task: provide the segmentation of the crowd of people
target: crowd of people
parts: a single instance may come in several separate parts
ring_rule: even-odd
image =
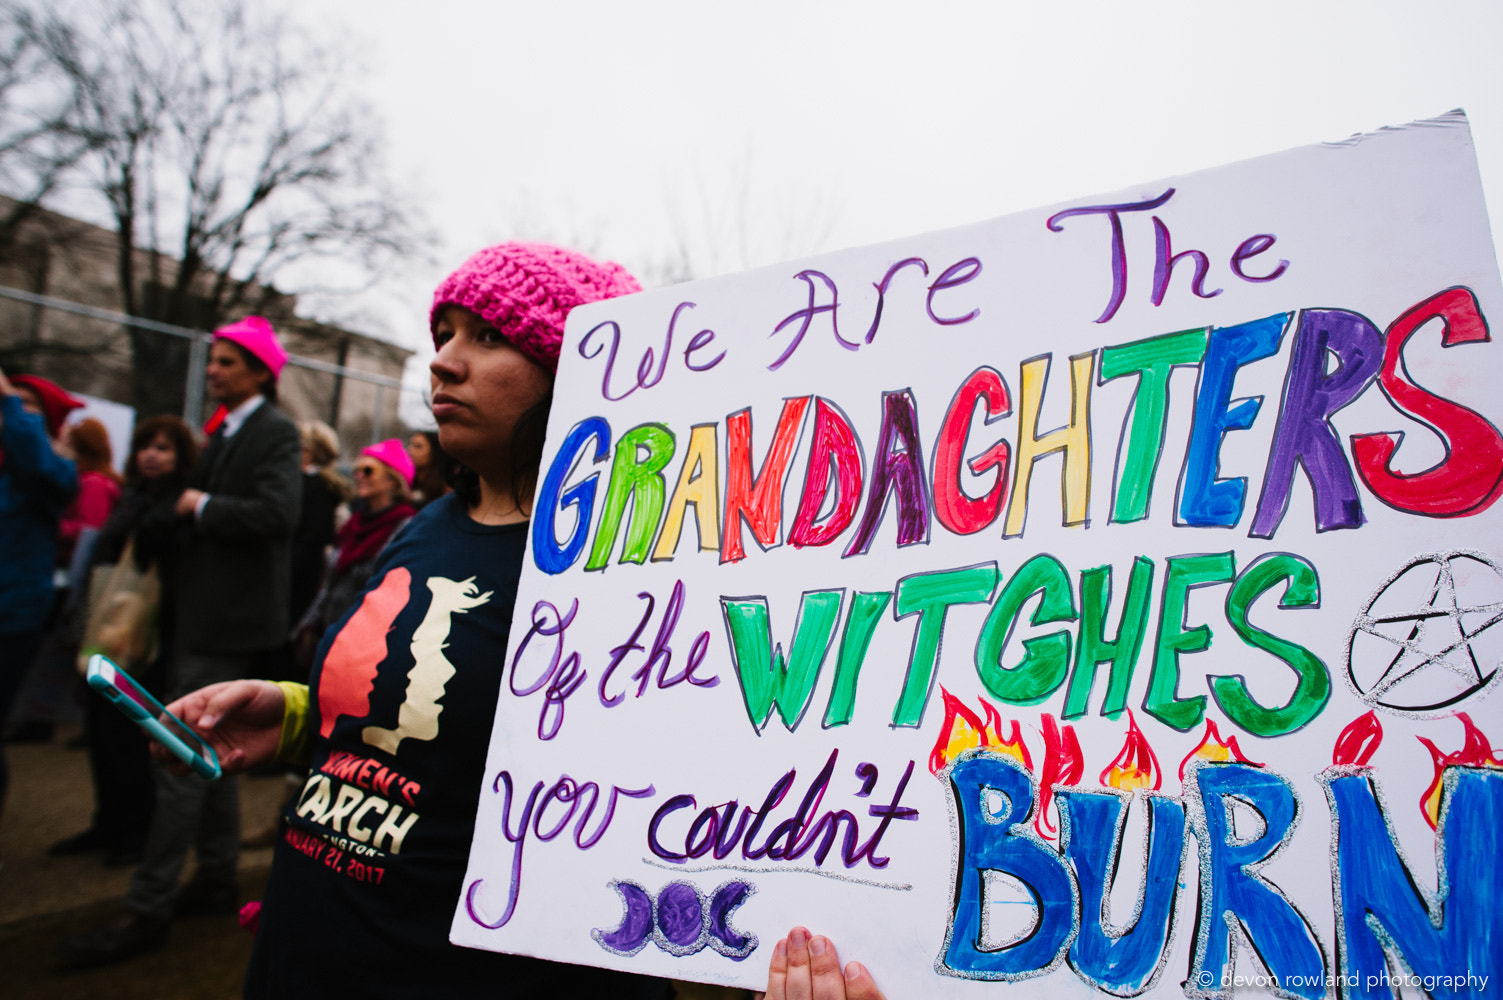
[[[288,357],[269,321],[252,315],[215,331],[205,381],[217,408],[200,435],[177,417],[153,416],[137,423],[122,479],[112,471],[107,436],[87,420],[63,429],[78,400],[42,378],[0,375],[0,548],[16,556],[0,565],[0,719],[9,712],[22,673],[47,638],[47,622],[75,644],[80,664],[93,652],[107,652],[216,749],[224,776],[210,781],[186,770],[101,699],[89,698],[86,729],[97,798],[93,824],[53,846],[55,853],[102,852],[105,864],[136,865],[124,906],[114,918],[66,944],[67,960],[76,967],[111,964],[162,947],[174,916],[238,911],[236,868],[242,840],[236,775],[252,768],[290,768],[289,791],[334,754],[379,758],[420,790],[379,885],[350,878],[296,847],[341,839],[337,811],[299,809],[293,794],[266,837],[277,844],[245,983],[246,997],[469,995],[668,997],[673,987],[663,980],[456,947],[448,942],[449,919],[460,890],[501,676],[496,651],[506,648],[566,315],[574,306],[640,290],[626,269],[557,246],[509,243],[479,251],[438,286],[430,310],[432,411],[439,430],[365,446],[348,481],[338,471],[339,441],[325,424],[296,425],[277,407],[277,386]],[[858,962],[842,967],[829,940],[796,928],[771,951],[768,996],[868,999],[882,995]],[[453,613],[443,643],[421,642],[420,626],[440,601]],[[58,601],[53,580],[60,566],[74,566],[70,600]],[[190,853],[197,865],[186,884],[181,878]],[[0,810],[8,774],[0,757]]]

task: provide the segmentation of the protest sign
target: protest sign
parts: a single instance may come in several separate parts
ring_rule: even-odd
[[[775,942],[796,923],[828,935],[893,997],[971,996],[997,980],[1036,995],[1386,994],[1401,973],[1436,995],[1478,995],[1499,969],[1503,727],[1493,689],[1503,651],[1502,414],[1503,349],[1488,334],[1503,302],[1467,121],[1460,113],[962,228],[581,307],[571,315],[464,892],[451,931],[459,944],[686,979],[758,987]]]

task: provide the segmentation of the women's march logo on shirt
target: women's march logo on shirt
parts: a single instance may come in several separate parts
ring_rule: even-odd
[[[387,637],[398,614],[408,605],[411,594],[411,573],[400,566],[389,571],[377,587],[369,591],[328,649],[319,686],[320,735],[330,737],[338,717],[366,718],[371,715],[370,697],[379,668],[387,654]],[[361,734],[365,743],[395,755],[403,738],[431,741],[439,734],[440,699],[456,670],[444,654],[454,616],[489,602],[493,592],[480,593],[472,577],[461,582],[434,575],[425,582],[432,596],[425,617],[413,633],[410,649],[414,663],[408,673],[405,699],[398,710],[396,728],[368,725]]]

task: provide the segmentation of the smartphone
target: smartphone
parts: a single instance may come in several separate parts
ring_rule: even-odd
[[[212,781],[220,776],[221,770],[215,751],[184,723],[170,713],[149,693],[104,655],[96,654],[89,658],[86,675],[89,686],[113,703],[117,708],[201,776]]]

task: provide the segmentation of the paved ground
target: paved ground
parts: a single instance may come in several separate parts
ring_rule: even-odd
[[[48,844],[88,826],[92,809],[92,794],[85,752],[65,748],[77,727],[65,727],[47,744],[8,744],[5,749],[12,775],[11,795],[0,823],[0,993],[12,1000],[65,1000],[106,997],[133,1000],[236,998],[252,940],[233,917],[206,917],[178,920],[164,950],[109,969],[70,974],[60,968],[60,942],[105,920],[121,906],[131,870],[103,868],[98,854],[54,859],[46,854]],[[281,793],[280,778],[242,780],[243,813],[248,827],[273,814]],[[270,865],[270,848],[246,852],[243,858],[242,893],[245,899],[257,898]]]
[[[65,748],[77,727],[64,727],[50,744],[9,744],[4,748],[11,768],[10,799],[0,820],[0,994],[11,1000],[91,1000],[229,1000],[239,996],[241,977],[253,940],[232,917],[186,918],[175,923],[165,950],[107,969],[73,973],[60,969],[60,943],[119,910],[131,871],[103,868],[97,855],[53,859],[45,853],[49,843],[87,827],[93,803],[85,753]],[[259,828],[275,813],[283,788],[281,778],[249,778],[241,781],[243,821],[248,828]],[[242,856],[242,899],[258,898],[269,867],[271,849],[248,851]],[[751,996],[747,993],[693,984],[679,984],[681,1000],[734,1000]]]

